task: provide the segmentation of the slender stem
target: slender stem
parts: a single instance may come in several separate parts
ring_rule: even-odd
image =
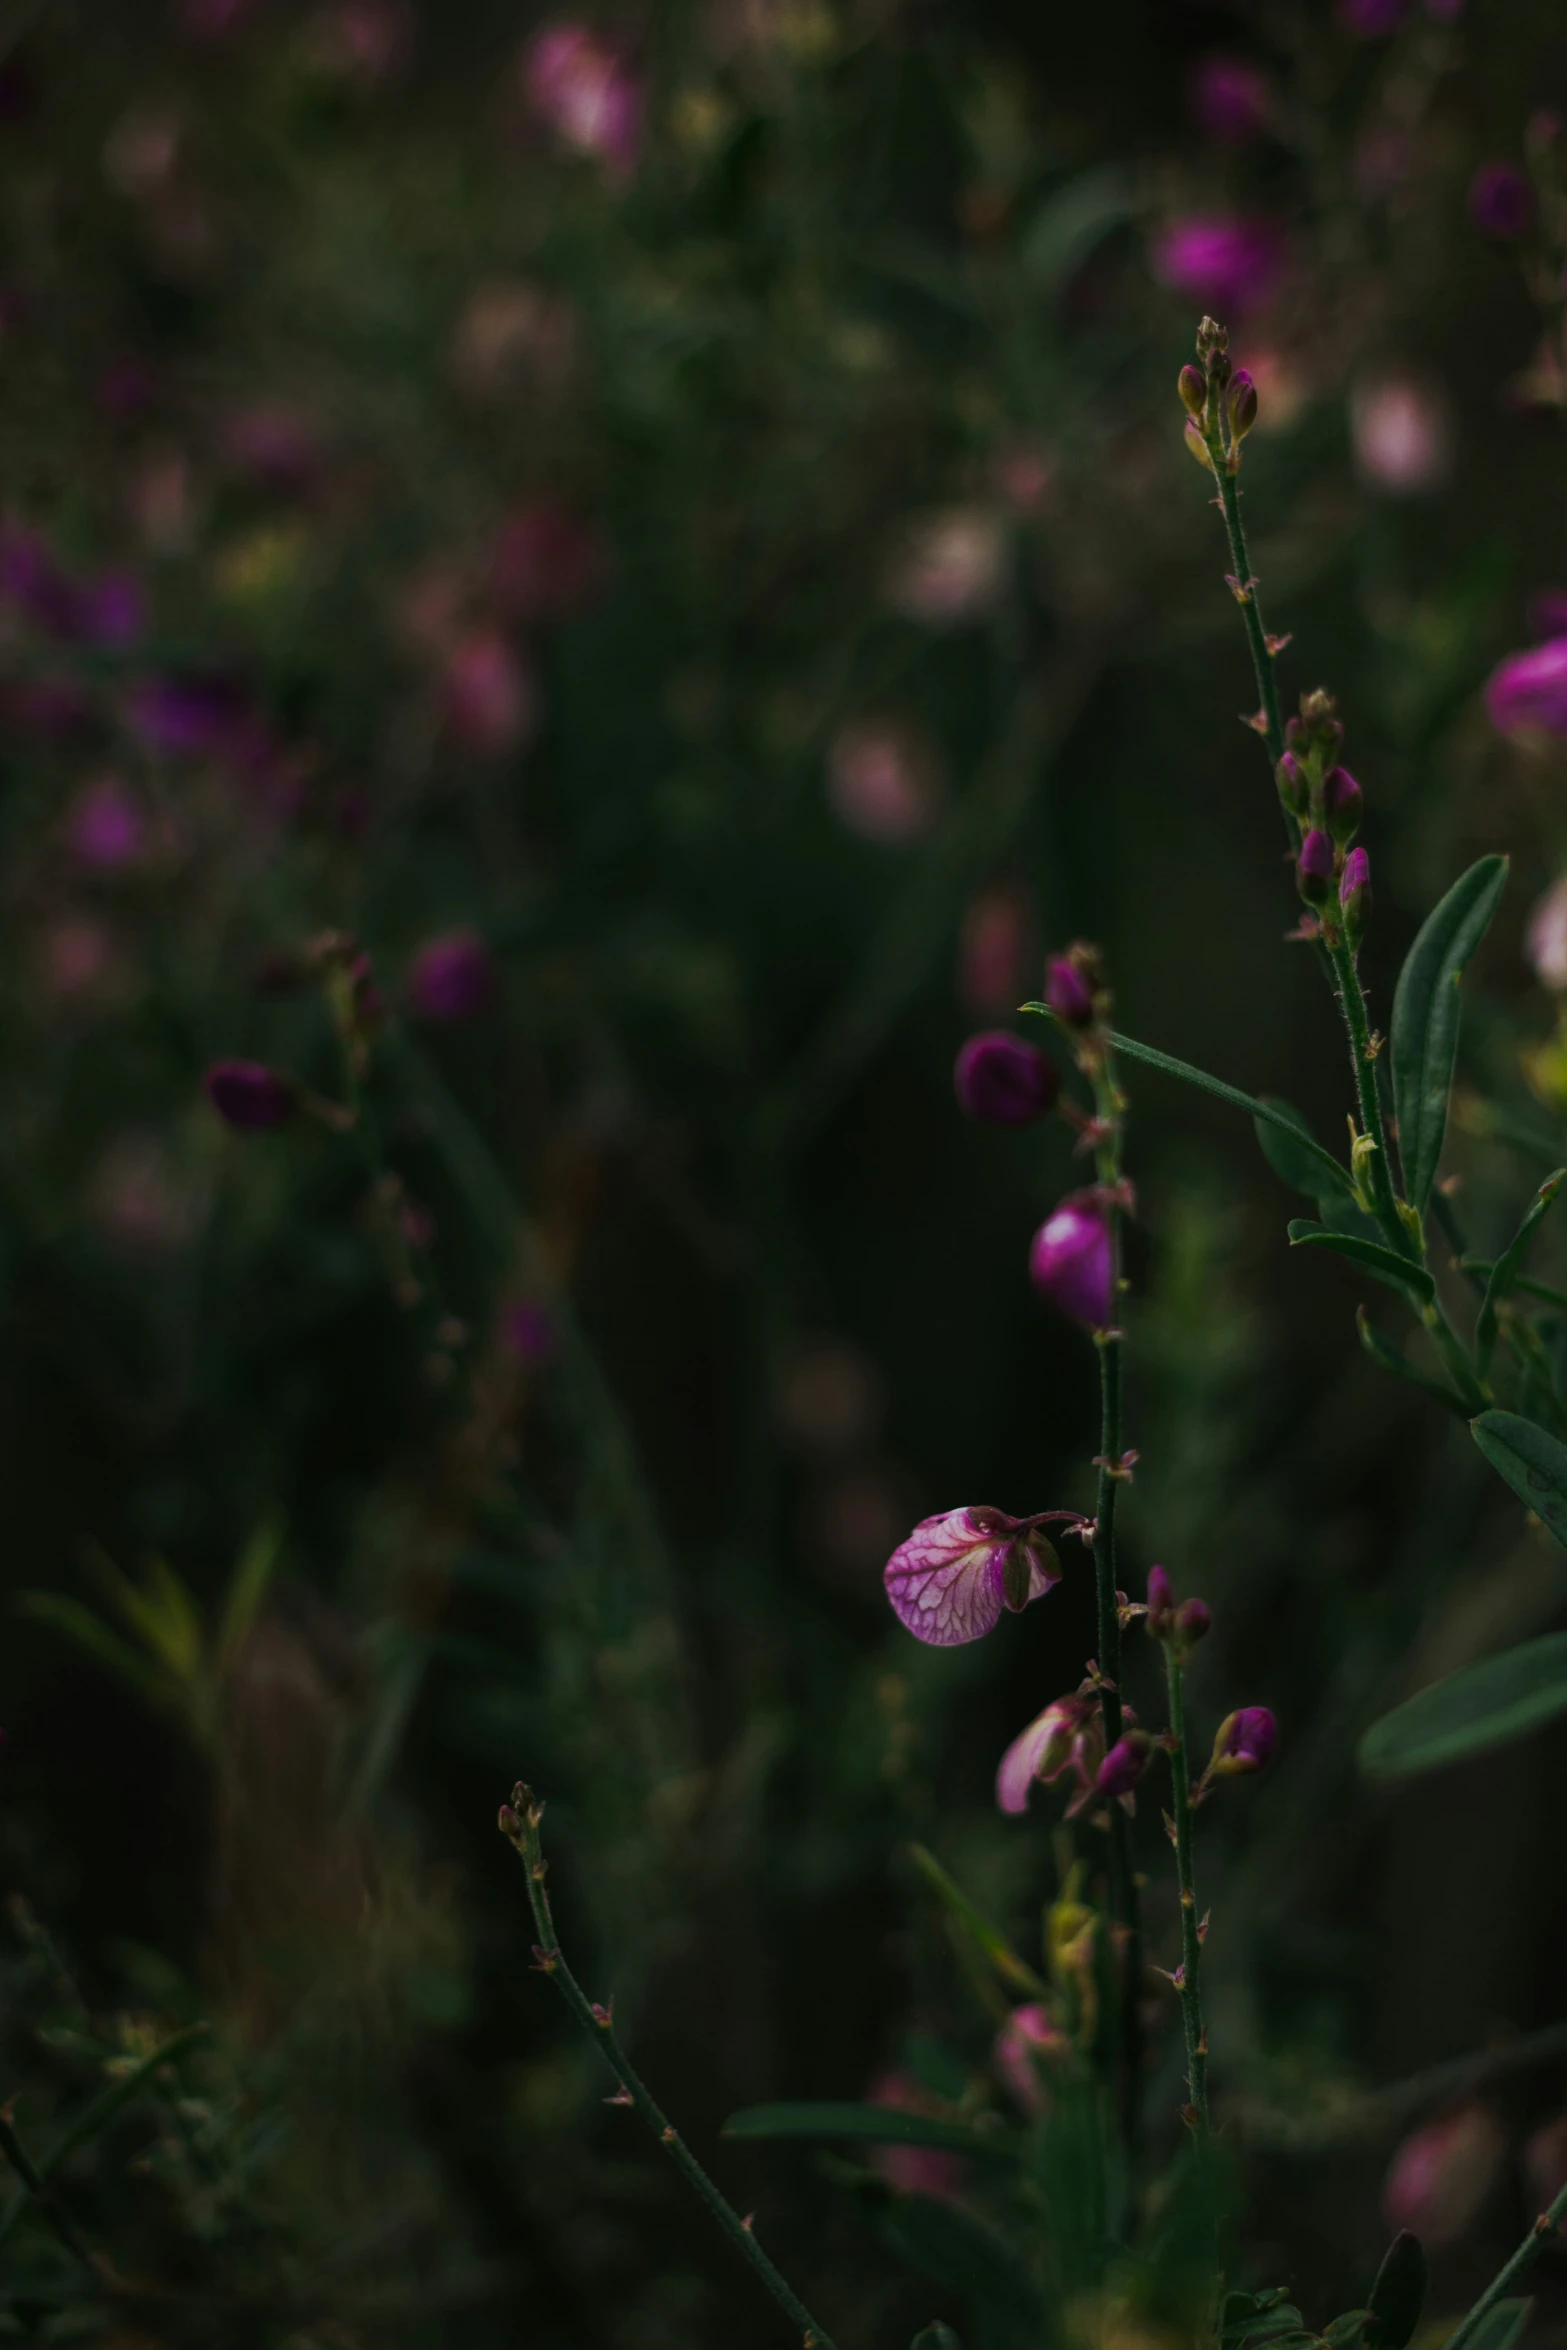
[[[1214,454],[1219,496],[1237,587],[1234,591],[1241,610],[1258,689],[1260,710],[1266,724],[1265,740],[1271,763],[1276,767],[1284,755],[1285,743],[1273,656],[1268,649],[1267,634],[1261,613],[1257,582],[1252,577],[1241,512],[1238,480],[1229,470],[1222,446],[1216,449],[1210,437],[1210,452]],[[1284,812],[1293,845],[1298,845],[1299,826],[1287,808]]]
[[[1173,1637],[1164,1642],[1169,1707],[1172,1804],[1180,1904],[1182,1956],[1178,1984],[1187,2058],[1187,2077],[1198,2145],[1206,2145],[1210,2129],[1207,2083],[1207,2043],[1202,2008],[1200,1975],[1202,1948],[1192,1854],[1192,1810],[1185,1725],[1184,1690],[1185,1661]]]
[[[1393,1185],[1365,1000],[1352,951],[1342,938],[1328,947],[1351,1049],[1351,1058],[1361,1113],[1362,1130],[1374,1145],[1370,1175],[1377,1215],[1390,1245],[1402,1256],[1417,1257],[1417,1247],[1399,1212]]]
[[[545,1885],[546,1867],[539,1833],[544,1806],[521,1784],[500,1816],[500,1826],[524,1862],[530,1903],[540,1942],[536,1950],[537,1969],[551,1977],[578,2023],[595,2040],[621,2085],[616,2101],[633,2106],[792,2323],[801,2330],[802,2350],[834,2350],[834,2346],[757,2242],[748,2222],[738,2215],[679,2136],[630,2063],[617,2039],[610,2010],[588,2000],[561,1953]]]
[[[1443,2346],[1443,2350],[1461,2350],[1474,2336],[1489,2313],[1529,2271],[1549,2240],[1557,2233],[1567,2215],[1567,2187],[1564,2187],[1534,2222],[1529,2234],[1470,2309]]]
[[[113,2281],[104,2263],[94,2254],[67,2213],[59,2206],[50,2185],[21,2142],[8,2107],[0,2111],[0,2150],[18,2175],[37,2210],[65,2250],[83,2266],[99,2286]]]

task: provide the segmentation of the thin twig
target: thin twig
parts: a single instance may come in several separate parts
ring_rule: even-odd
[[[1474,2304],[1446,2342],[1443,2350],[1461,2350],[1474,2336],[1489,2313],[1527,2273],[1567,2216],[1567,2187],[1563,2187],[1544,2212],[1537,2217],[1528,2235]]]

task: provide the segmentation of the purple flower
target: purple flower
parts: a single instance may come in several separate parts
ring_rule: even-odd
[[[1154,241],[1153,260],[1154,275],[1168,288],[1215,311],[1240,314],[1263,305],[1276,289],[1282,265],[1282,244],[1277,230],[1264,221],[1225,215],[1191,215],[1172,224]]]
[[[1362,821],[1364,798],[1361,786],[1349,771],[1341,766],[1335,766],[1325,778],[1323,796],[1327,829],[1335,841],[1342,843],[1352,840]]]
[[[1092,1799],[1098,1768],[1104,1752],[1101,1707],[1096,1693],[1081,1691],[1053,1702],[1010,1743],[1001,1760],[996,1777],[996,1799],[1001,1812],[1014,1816],[1025,1812],[1034,1783],[1053,1784],[1071,1770],[1077,1785],[1066,1816],[1073,1817]]]
[[[207,1072],[206,1089],[215,1109],[228,1125],[240,1131],[265,1131],[283,1124],[293,1113],[297,1105],[295,1090],[288,1078],[264,1064],[245,1060],[229,1060],[216,1063]]]
[[[1268,75],[1251,60],[1217,52],[1200,61],[1192,71],[1188,86],[1189,103],[1197,127],[1207,136],[1222,144],[1242,144],[1266,127],[1272,104],[1272,86]]]
[[[75,801],[68,820],[67,835],[72,852],[82,865],[104,871],[117,870],[134,862],[141,852],[146,831],[140,805],[122,780],[114,776],[106,776],[86,787]]]
[[[496,994],[496,968],[489,949],[478,933],[470,929],[459,929],[427,941],[417,952],[409,969],[406,991],[409,1009],[416,1017],[437,1022],[456,1022],[473,1018],[489,1008]]]
[[[1240,1773],[1254,1773],[1265,1767],[1273,1754],[1277,1733],[1276,1719],[1265,1705],[1239,1709],[1225,1718],[1216,1734],[1212,1753],[1205,1776],[1209,1778]]]
[[[1309,904],[1320,905],[1331,895],[1335,874],[1336,855],[1332,841],[1326,832],[1314,828],[1307,832],[1302,842],[1297,862],[1297,881],[1300,894]]]
[[[929,1645],[960,1645],[988,1633],[998,1623],[1004,1606],[1018,1609],[1047,1592],[1061,1576],[1052,1547],[1028,1524],[987,1506],[962,1508],[924,1519],[893,1553],[883,1575],[890,1604],[906,1628]]]
[[[1124,1735],[1109,1749],[1096,1774],[1095,1787],[1098,1794],[1118,1798],[1129,1796],[1145,1772],[1151,1753],[1151,1743],[1145,1732],[1131,1731]]]
[[[1532,189],[1523,173],[1507,163],[1494,162],[1481,166],[1471,182],[1468,201],[1471,220],[1486,234],[1499,239],[1514,239],[1523,235],[1532,223],[1534,208]]]
[[[230,678],[212,675],[168,675],[145,678],[132,689],[125,706],[128,723],[150,748],[165,755],[219,755],[229,750],[251,724],[244,698]]]
[[[111,567],[75,590],[73,632],[79,641],[96,650],[115,654],[127,651],[144,635],[146,620],[146,602],[141,580],[129,567]]]
[[[0,531],[0,595],[37,627],[63,639],[76,634],[77,596],[68,576],[40,532],[9,526]]]
[[[1393,2156],[1382,2189],[1383,2210],[1391,2226],[1417,2233],[1424,2244],[1440,2249],[1459,2240],[1478,2216],[1507,2160],[1508,2138],[1496,2117],[1485,2107],[1471,2103],[1423,2125],[1403,2141]]]
[[[1345,926],[1351,945],[1357,944],[1371,907],[1370,871],[1368,854],[1363,847],[1356,847],[1347,856],[1340,884],[1340,905]]]
[[[1505,659],[1491,675],[1485,690],[1487,712],[1495,729],[1504,734],[1532,729],[1567,736],[1567,634]]]
[[[1059,1021],[1068,1028],[1085,1028],[1093,1024],[1095,1014],[1094,991],[1081,959],[1071,954],[1052,958],[1047,967],[1044,1000]]]
[[[547,1305],[538,1300],[517,1300],[504,1308],[501,1318],[501,1338],[505,1349],[527,1368],[535,1368],[550,1360],[559,1349],[559,1331],[556,1319]]]
[[[1361,38],[1380,38],[1389,36],[1397,30],[1404,11],[1404,0],[1339,0],[1339,18],[1352,33]]]
[[[1112,1323],[1116,1300],[1114,1251],[1109,1210],[1101,1197],[1092,1190],[1071,1194],[1061,1201],[1033,1238],[1029,1261],[1030,1276],[1039,1292],[1060,1310],[1093,1330],[1107,1329]]]
[[[954,1081],[958,1102],[969,1117],[1010,1127],[1024,1126],[1052,1109],[1060,1092],[1060,1074],[1054,1062],[1034,1045],[1006,1031],[986,1031],[970,1037],[958,1053]]]
[[[539,30],[524,57],[524,88],[529,103],[565,145],[602,162],[613,178],[628,178],[635,166],[641,131],[642,91],[620,52],[585,23],[560,20]]]

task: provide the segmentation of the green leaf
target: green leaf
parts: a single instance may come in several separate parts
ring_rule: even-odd
[[[1567,1546],[1567,1445],[1522,1415],[1500,1410],[1483,1412],[1470,1423],[1474,1439],[1487,1460],[1560,1542]]]
[[[1365,2332],[1370,2350],[1405,2350],[1421,2318],[1428,2286],[1428,2262],[1419,2238],[1408,2230],[1401,2230],[1394,2238],[1382,2261],[1370,2295],[1371,2321]]]
[[[1334,1196],[1353,1204],[1355,1195],[1350,1174],[1317,1143],[1304,1116],[1280,1098],[1267,1096],[1259,1097],[1270,1116],[1253,1120],[1258,1143],[1269,1164],[1285,1183],[1315,1201]]]
[[[1435,1285],[1430,1273],[1381,1244],[1354,1234],[1340,1233],[1298,1218],[1289,1224],[1288,1235],[1292,1245],[1323,1247],[1348,1259],[1376,1278],[1427,1305],[1435,1296]]]
[[[1353,2346],[1361,2341],[1373,2314],[1368,2307],[1345,2312],[1332,2321],[1323,2329],[1322,2340],[1333,2350],[1353,2350]]]
[[[1470,2339],[1469,2350],[1512,2350],[1533,2309],[1532,2297],[1500,2301],[1488,2312]]]
[[[181,1712],[181,1693],[157,1665],[125,1641],[84,1604],[66,1595],[31,1589],[18,1594],[18,1610],[32,1621],[48,1624],[64,1634],[146,1702],[164,1711]]]
[[[1361,1739],[1358,1761],[1368,1775],[1381,1778],[1405,1777],[1481,1752],[1519,1737],[1567,1712],[1567,1633],[1555,1633],[1514,1648],[1448,1676],[1426,1688],[1374,1724]]]
[[[1505,886],[1509,864],[1503,856],[1489,856],[1478,861],[1457,881],[1427,919],[1410,950],[1396,986],[1392,1026],[1392,1070],[1406,1197],[1424,1215],[1438,1167],[1444,1139],[1459,1033],[1459,983],[1462,971],[1483,937]]]
[[[232,1667],[250,1632],[269,1587],[284,1544],[285,1522],[280,1512],[269,1512],[259,1523],[240,1556],[229,1583],[217,1637],[214,1666],[220,1679]]]
[[[1376,1330],[1363,1307],[1357,1310],[1357,1329],[1363,1350],[1381,1367],[1417,1387],[1465,1420],[1469,1419],[1469,1408],[1454,1390],[1435,1377],[1421,1370],[1395,1345]]]
[[[1295,1113],[1286,1114],[1270,1102],[1252,1097],[1188,1063],[1118,1032],[1111,1032],[1110,1045],[1129,1058],[1179,1078],[1275,1129],[1299,1152],[1310,1156],[1320,1167],[1324,1185],[1350,1187],[1346,1171],[1328,1151],[1304,1131]],[[1019,1008],[1049,1016],[1048,1007],[1040,1003],[1028,1003]]]
[[[800,2138],[927,2147],[984,2159],[1010,2161],[1017,2159],[1019,2144],[1012,2132],[981,2132],[967,2125],[887,2107],[844,2101],[802,2101],[767,2104],[744,2109],[731,2116],[724,2126],[725,2137],[752,2139]]]
[[[917,1868],[955,1922],[1008,1984],[1034,1997],[1045,1997],[1049,1988],[1017,1953],[1000,1930],[991,1923],[946,1872],[941,1863],[924,1847],[915,1843],[908,1849]]]
[[[911,2345],[911,2350],[962,2350],[962,2345],[958,2336],[944,2323],[937,2321],[926,2328],[916,2337]]]
[[[1514,1237],[1492,1268],[1476,1326],[1476,1364],[1482,1379],[1487,1375],[1495,1345],[1498,1327],[1498,1306],[1515,1285],[1521,1262],[1534,1233],[1567,1178],[1567,1169],[1558,1168],[1541,1184]]]
[[[1115,166],[1086,170],[1049,196],[1035,213],[1021,239],[1018,258],[1025,273],[1052,291],[1061,291],[1098,244],[1133,213],[1135,198],[1124,174]]]

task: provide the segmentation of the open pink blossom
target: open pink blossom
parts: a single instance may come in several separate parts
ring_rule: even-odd
[[[1070,1770],[1078,1782],[1066,1816],[1072,1817],[1093,1797],[1097,1772],[1104,1755],[1101,1709],[1097,1695],[1090,1689],[1054,1701],[1012,1741],[1002,1757],[996,1780],[997,1803],[1002,1812],[1014,1816],[1025,1812],[1034,1784],[1055,1784]]]
[[[1494,728],[1504,734],[1532,730],[1567,736],[1567,634],[1505,659],[1492,674],[1485,689],[1486,710]]]
[[[1154,274],[1164,286],[1224,314],[1235,315],[1261,307],[1277,288],[1283,256],[1279,233],[1266,221],[1223,215],[1192,215],[1173,222],[1155,241],[1152,257]]]
[[[1015,1519],[992,1507],[964,1507],[923,1520],[889,1558],[883,1577],[889,1601],[905,1628],[927,1643],[940,1646],[964,1644],[992,1630],[1006,1607],[1018,1610],[1050,1589],[1061,1575],[1052,1547],[1038,1532],[1034,1521]]]
[[[528,101],[564,145],[601,162],[612,177],[627,178],[634,168],[641,134],[642,96],[640,85],[619,51],[585,23],[560,20],[541,29],[528,48],[524,62],[524,83]]]

